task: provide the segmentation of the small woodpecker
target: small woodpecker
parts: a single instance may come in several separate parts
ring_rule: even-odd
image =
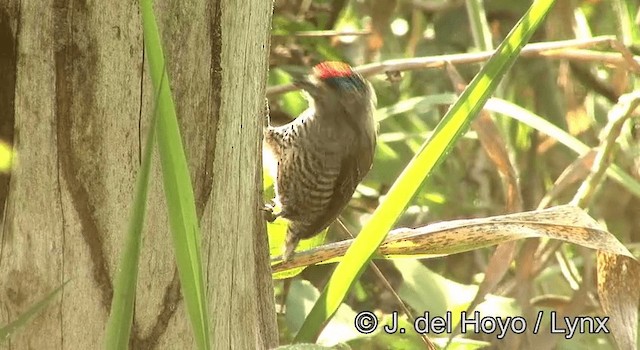
[[[311,74],[294,83],[308,94],[309,107],[296,119],[285,125],[277,127],[266,126],[264,130],[265,148],[278,164],[274,175],[276,196],[273,201],[280,205],[281,210],[275,213],[272,205],[265,205],[266,219],[272,221],[279,217],[288,219],[288,226],[283,257],[284,261],[288,260],[301,239],[307,239],[319,233],[336,220],[351,198],[357,186],[371,168],[376,144],[377,126],[373,116],[376,100],[375,93],[370,83],[348,65],[340,62],[324,62],[315,66]]]

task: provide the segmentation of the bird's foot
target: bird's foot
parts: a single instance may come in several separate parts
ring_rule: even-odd
[[[275,212],[275,205],[271,202],[269,203],[265,203],[264,207],[262,208],[263,214],[265,218],[268,222],[272,222],[276,220],[281,214],[281,212]]]

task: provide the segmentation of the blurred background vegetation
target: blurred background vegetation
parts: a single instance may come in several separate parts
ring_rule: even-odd
[[[490,45],[497,46],[530,5],[529,1],[496,0],[478,1],[448,0],[276,0],[273,18],[269,86],[291,83],[292,76],[306,71],[315,64],[327,60],[345,61],[355,66],[387,60],[481,51],[473,37],[479,37],[470,24],[470,16],[487,14],[483,29],[491,35]],[[320,337],[320,342],[329,345],[345,342],[355,348],[403,349],[424,347],[423,341],[414,333],[388,335],[378,332],[365,337],[354,330],[353,321],[356,311],[373,310],[382,322],[396,310],[404,320],[403,302],[416,317],[429,310],[432,315],[442,315],[447,310],[458,314],[469,305],[485,275],[494,247],[435,259],[376,261],[398,298],[371,269],[367,269],[348,300]],[[621,95],[637,89],[637,78],[629,67],[611,65],[586,56],[569,59],[520,58],[501,84],[497,96],[540,116],[591,147],[598,147],[600,133],[607,121],[607,114]],[[426,103],[416,98],[456,93],[445,69],[425,69],[369,77],[377,93],[380,125],[379,141],[373,167],[341,218],[351,232],[357,233],[391,185],[445,113],[449,105]],[[470,130],[429,179],[396,226],[417,227],[438,221],[506,214],[505,191],[500,174],[481,146],[474,132]],[[522,315],[531,310],[556,310],[568,306],[582,282],[591,284],[582,314],[601,316],[593,277],[581,281],[583,276],[595,276],[594,251],[565,245],[560,249],[570,260],[552,259],[526,283],[516,283],[517,267],[514,262],[493,293],[479,308],[493,315]],[[524,210],[536,209],[562,173],[581,159],[575,153],[543,132],[496,113],[494,117],[518,177]],[[634,1],[575,0],[558,2],[531,42],[544,42],[612,35],[635,56],[640,49],[638,3]],[[607,179],[593,200],[588,212],[638,256],[640,244],[640,199],[622,184]],[[299,276],[276,283],[281,343],[289,343],[329,277],[334,264],[308,267]],[[638,181],[640,177],[640,121],[637,116],[624,125],[614,162]],[[307,107],[300,91],[269,95],[272,119],[276,123],[287,123]],[[604,334],[576,336],[571,340],[557,342],[559,349],[615,348],[614,341]],[[471,334],[464,337],[479,341],[457,340],[451,348],[472,349],[492,342],[498,348],[503,347],[494,335]],[[570,184],[564,184],[551,205],[569,203],[586,175],[582,170]],[[478,72],[483,62],[455,65],[467,83]],[[343,240],[347,237],[333,224],[327,235],[327,241]],[[620,53],[609,45],[598,45],[589,49],[599,52]],[[527,304],[516,301],[523,293],[529,297]],[[273,195],[268,187],[266,197]]]

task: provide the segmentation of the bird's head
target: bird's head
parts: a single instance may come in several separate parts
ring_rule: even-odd
[[[343,62],[327,61],[314,66],[311,74],[302,79],[296,81],[296,85],[307,92],[313,100],[316,108],[326,110],[332,110],[344,108],[348,111],[365,109],[369,112],[375,103],[375,94],[369,83],[358,73],[353,70],[351,66]]]

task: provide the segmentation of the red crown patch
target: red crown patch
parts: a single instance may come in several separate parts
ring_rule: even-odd
[[[326,61],[328,62],[323,62],[313,67],[313,71],[314,75],[320,79],[324,79],[340,77],[344,77],[351,76],[353,73],[352,68],[347,64],[342,62],[334,61]]]

